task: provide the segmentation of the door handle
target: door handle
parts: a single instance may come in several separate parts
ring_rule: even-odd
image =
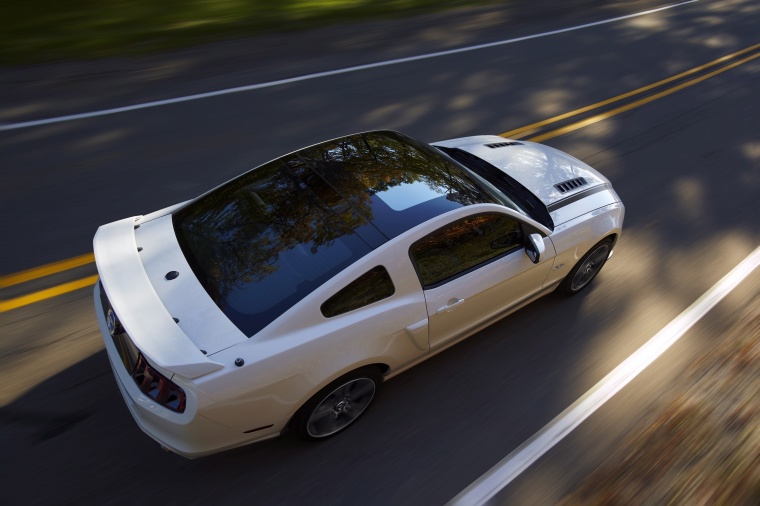
[[[453,298],[447,302],[447,304],[437,309],[436,314],[439,314],[452,311],[455,307],[459,305],[465,301],[465,299]]]

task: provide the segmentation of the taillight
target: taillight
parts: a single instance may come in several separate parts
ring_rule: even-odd
[[[172,382],[149,365],[142,355],[140,354],[132,376],[141,391],[156,401],[161,405],[173,411],[180,413],[184,412],[186,397],[183,389]]]

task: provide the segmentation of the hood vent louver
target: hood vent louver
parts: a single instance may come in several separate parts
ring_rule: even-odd
[[[588,184],[588,182],[583,177],[573,179],[560,183],[553,185],[560,193],[566,193],[572,190]]]
[[[484,146],[494,149],[503,147],[519,145],[522,145],[523,143],[515,141],[508,141],[506,142],[500,142],[494,143],[484,144]]]

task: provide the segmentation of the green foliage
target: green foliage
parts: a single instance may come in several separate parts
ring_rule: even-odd
[[[211,41],[279,31],[298,30],[327,24],[403,15],[476,3],[493,3],[494,0],[478,0],[474,2],[462,0],[163,0],[70,0],[63,2],[52,0],[11,0],[3,4],[3,14],[0,18],[0,64],[17,64],[153,52]]]

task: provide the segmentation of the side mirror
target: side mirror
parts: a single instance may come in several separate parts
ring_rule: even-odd
[[[539,263],[541,259],[541,255],[545,252],[545,245],[543,239],[540,234],[535,233],[528,235],[527,239],[527,243],[525,249],[527,255],[534,264]]]

